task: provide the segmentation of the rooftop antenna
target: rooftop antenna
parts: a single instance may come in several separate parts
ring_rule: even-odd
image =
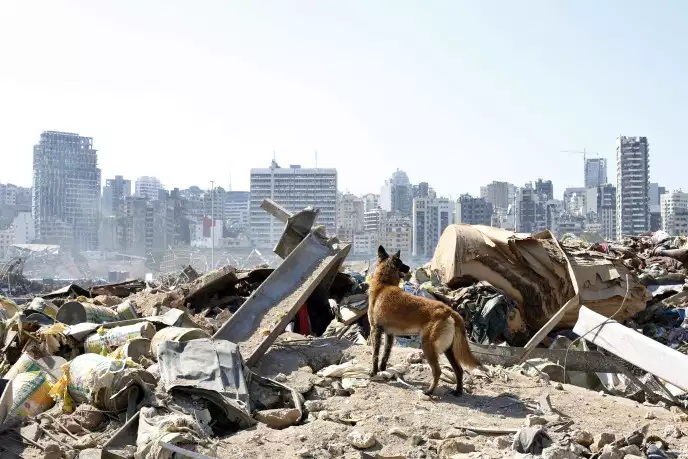
[[[315,150],[315,167],[317,170],[318,166],[318,159],[317,150]]]
[[[230,171],[229,178],[229,191],[232,191],[232,182],[231,173]]]

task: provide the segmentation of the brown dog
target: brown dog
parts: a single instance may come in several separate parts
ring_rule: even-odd
[[[370,284],[368,313],[371,326],[371,339],[373,347],[373,359],[371,376],[378,374],[378,359],[382,334],[385,333],[385,346],[379,369],[384,372],[387,365],[395,335],[420,335],[424,355],[432,369],[433,381],[424,394],[431,395],[439,383],[441,372],[439,361],[439,354],[444,353],[452,367],[456,377],[456,388],[454,392],[457,396],[463,393],[462,379],[463,371],[460,363],[471,368],[482,366],[471,353],[465,333],[464,321],[460,315],[444,303],[404,292],[399,286],[400,281],[410,268],[400,260],[400,251],[389,257],[383,246],[378,247],[378,264]]]

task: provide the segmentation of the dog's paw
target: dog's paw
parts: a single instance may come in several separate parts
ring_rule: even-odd
[[[423,390],[423,394],[427,396],[432,396],[434,392],[434,389],[428,389],[424,391]]]
[[[370,371],[369,372],[368,374],[370,378],[371,378],[375,377],[378,373],[378,370],[376,369],[374,369]]]
[[[451,394],[456,397],[461,397],[463,394],[463,390],[459,390],[455,389],[451,391]]]

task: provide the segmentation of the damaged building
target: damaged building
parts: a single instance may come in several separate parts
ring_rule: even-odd
[[[39,142],[34,148],[33,161],[33,212],[37,241],[46,244],[57,244],[63,247],[79,250],[98,250],[101,171],[97,166],[97,152],[93,147],[92,138],[73,133],[46,131],[41,134]]]

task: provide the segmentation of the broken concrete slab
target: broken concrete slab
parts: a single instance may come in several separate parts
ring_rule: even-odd
[[[593,343],[615,355],[667,381],[683,390],[688,391],[688,371],[677,371],[675,369],[688,368],[688,356],[668,347],[629,328],[611,319],[605,317],[585,307],[581,307],[578,321],[574,327],[573,331],[587,341]]]
[[[248,356],[247,366],[254,365],[286,327],[306,301],[326,277],[337,270],[352,246],[346,245],[340,248],[337,244],[331,245],[318,236],[311,233],[296,247],[284,261],[253,293],[228,321],[220,328],[213,338],[230,340],[239,344],[242,355]]]
[[[317,209],[312,209],[308,208],[295,213],[292,213],[277,203],[270,199],[264,199],[260,207],[285,224],[285,227],[279,241],[273,251],[279,256],[284,259],[297,247],[310,232],[319,212]]]

